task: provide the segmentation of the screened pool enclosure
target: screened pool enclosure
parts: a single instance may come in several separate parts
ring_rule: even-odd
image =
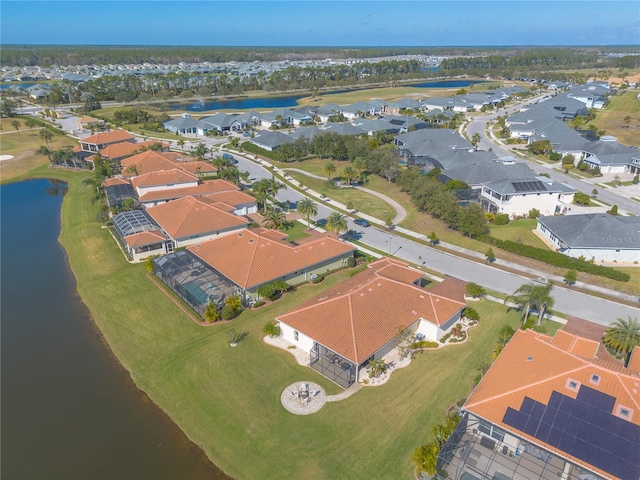
[[[356,381],[357,371],[356,365],[344,357],[316,342],[313,347],[310,353],[310,367],[317,371],[342,387],[346,389]]]
[[[221,307],[225,299],[236,294],[237,290],[236,286],[209,266],[204,263],[189,251],[184,250],[153,259],[154,273],[182,299],[202,317],[208,305],[211,302]]]

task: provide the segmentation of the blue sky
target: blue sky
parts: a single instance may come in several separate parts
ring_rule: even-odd
[[[0,5],[0,41],[5,44],[186,45],[226,46],[232,45],[267,46],[408,46],[541,45],[640,45],[640,1],[546,1],[542,0],[476,1],[391,1],[387,0],[347,1],[304,0],[292,1],[103,1],[99,0],[71,1],[1,0]]]

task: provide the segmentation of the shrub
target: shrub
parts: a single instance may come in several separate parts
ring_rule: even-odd
[[[610,215],[617,216],[618,214],[618,207],[617,205],[613,205],[611,209],[606,212],[610,214]]]
[[[432,341],[422,340],[424,341],[419,341],[412,343],[411,347],[414,349],[431,348],[436,348],[439,346],[438,342]]]
[[[588,195],[582,192],[576,192],[574,196],[574,202],[575,204],[584,205],[589,205],[590,203],[590,199]]]
[[[538,209],[534,208],[532,208],[528,213],[528,218],[534,219],[539,217],[540,216],[540,212]]]
[[[554,161],[558,161],[562,159],[562,154],[557,152],[552,152],[549,156],[550,160]]]
[[[233,307],[231,307],[227,305],[225,305],[221,310],[220,315],[221,313],[221,318],[224,320],[230,320],[234,318],[236,314],[236,312]]]
[[[317,284],[323,281],[324,277],[324,275],[317,275],[316,277],[312,279],[312,283],[315,284]]]
[[[640,183],[640,178],[638,174],[637,174],[633,177],[632,184],[637,185]]]
[[[594,264],[583,258],[574,258],[566,256],[559,252],[544,249],[523,244],[509,240],[502,240],[489,236],[485,236],[480,240],[507,251],[526,257],[531,258],[562,268],[572,269],[608,278],[619,281],[628,282],[630,278],[629,274],[616,270],[612,268]]]
[[[258,301],[253,304],[254,309],[262,306],[265,305],[265,302],[261,300]]]
[[[349,257],[347,260],[347,267],[351,268],[355,266],[355,258],[353,257]]]
[[[472,307],[466,306],[463,312],[463,314],[470,320],[479,320],[479,315],[477,311]]]
[[[466,285],[465,291],[466,295],[475,298],[484,296],[486,294],[486,290],[481,286],[473,282],[471,282]]]
[[[281,329],[279,325],[274,321],[269,321],[264,325],[262,330],[263,332],[264,333],[270,337],[274,338],[279,336],[281,332]]]
[[[508,224],[510,220],[508,214],[500,213],[502,214],[496,214],[494,222],[495,225],[504,225]]]

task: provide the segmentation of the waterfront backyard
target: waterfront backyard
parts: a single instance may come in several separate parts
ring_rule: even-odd
[[[284,388],[295,382],[308,381],[318,384],[331,396],[342,390],[309,368],[298,366],[290,354],[262,342],[262,326],[269,320],[345,278],[346,272],[328,276],[322,284],[302,287],[273,304],[244,313],[230,324],[201,327],[195,324],[148,279],[143,265],[130,265],[125,261],[108,231],[95,221],[97,205],[92,203],[89,187],[81,183],[84,174],[56,170],[55,175],[69,182],[70,188],[63,205],[61,242],[67,250],[72,268],[78,281],[78,290],[116,356],[130,372],[135,383],[181,427],[193,442],[201,446],[216,465],[237,478],[411,478],[410,456],[413,450],[429,438],[431,425],[440,422],[448,406],[467,395],[478,363],[489,360],[497,330],[506,322],[515,325],[519,317],[516,312],[505,313],[505,307],[487,302],[476,305],[481,314],[481,326],[473,330],[467,343],[417,355],[410,367],[397,371],[387,384],[363,389],[344,401],[327,404],[317,414],[301,417],[290,414],[281,406],[280,396]],[[235,348],[228,347],[227,332],[231,328],[249,335]],[[41,167],[32,172],[34,176],[53,176],[52,169]]]

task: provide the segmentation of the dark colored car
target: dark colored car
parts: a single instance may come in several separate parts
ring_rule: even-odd
[[[363,219],[357,219],[353,221],[355,224],[360,226],[363,227],[369,227],[370,225],[370,224],[367,220]]]

